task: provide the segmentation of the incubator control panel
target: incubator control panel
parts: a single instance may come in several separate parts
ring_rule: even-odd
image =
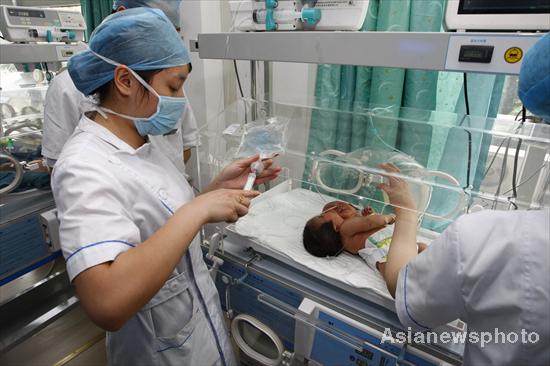
[[[16,42],[75,42],[84,40],[84,32],[86,25],[82,13],[52,9],[45,9],[28,7],[10,6],[1,5],[0,8],[0,30],[4,38],[9,41]]]
[[[503,73],[510,74],[519,74],[524,54],[543,36],[540,34],[515,34],[512,36],[508,34],[476,34],[458,33],[450,36],[445,66],[445,70],[452,71],[483,72],[492,73],[496,70]]]

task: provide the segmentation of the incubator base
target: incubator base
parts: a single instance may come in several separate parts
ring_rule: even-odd
[[[402,345],[384,346],[380,344],[380,334],[387,328],[393,332],[404,331],[394,311],[367,300],[355,289],[327,282],[317,274],[309,274],[289,266],[287,261],[280,261],[270,256],[260,254],[246,247],[248,243],[230,233],[224,240],[223,252],[216,253],[224,260],[216,279],[216,285],[219,292],[223,310],[233,318],[240,314],[245,314],[260,321],[279,337],[285,350],[293,356],[290,365],[314,365],[333,364],[344,365],[371,364],[373,359],[384,360],[384,365],[395,365],[403,349]],[[463,351],[462,345],[442,344],[408,345],[403,355],[406,364],[435,365],[460,364]],[[266,350],[263,343],[257,349],[264,354],[273,354],[276,349]],[[330,356],[321,350],[334,350]],[[263,337],[259,333],[255,339],[259,342]],[[257,364],[248,360],[247,364]],[[441,328],[438,332],[449,329]]]

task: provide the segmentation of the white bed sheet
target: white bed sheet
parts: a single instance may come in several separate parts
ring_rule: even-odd
[[[239,234],[251,238],[257,243],[287,258],[323,275],[357,288],[368,289],[385,298],[392,299],[379,272],[371,269],[361,257],[346,252],[335,258],[319,258],[311,255],[305,250],[302,240],[303,229],[308,219],[319,214],[326,203],[334,200],[334,198],[304,189],[298,188],[282,193],[268,193],[261,196],[251,205],[248,215],[240,219],[235,225],[235,231]],[[433,238],[423,237],[418,239],[425,243],[429,243]]]

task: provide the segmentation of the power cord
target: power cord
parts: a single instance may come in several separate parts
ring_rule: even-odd
[[[470,186],[471,164],[472,158],[472,135],[469,130],[465,130],[468,136],[468,159],[467,166],[466,181],[466,185],[463,189],[468,189]],[[458,126],[462,126],[466,119],[470,114],[470,110],[468,92],[467,78],[467,74],[463,72],[463,80],[464,84],[463,87],[465,104],[466,112]]]
[[[235,72],[238,85],[239,90],[240,92],[241,98],[244,98],[244,95],[240,78],[239,74],[236,60],[233,60],[233,63]]]
[[[470,110],[468,94],[467,79],[467,74],[465,73],[463,73],[463,81],[464,85],[463,87],[464,91],[464,95],[466,111],[466,115],[470,115]]]
[[[512,180],[512,189],[513,193],[512,198],[515,199],[517,198],[517,171],[519,155],[519,152],[521,148],[522,143],[522,139],[520,138],[519,137],[515,152],[514,161]],[[521,125],[522,127],[526,120],[526,110],[525,106],[522,106],[522,117]],[[512,203],[516,210],[519,209],[517,205],[511,201],[510,202]]]
[[[528,182],[540,172],[547,164],[548,163],[543,163],[541,166],[536,169],[535,169],[534,173],[533,173],[523,181],[522,182],[518,184],[516,188],[518,188],[524,184]],[[513,188],[512,188],[503,193],[503,195],[513,191]]]
[[[522,143],[522,139],[520,138],[516,147],[516,149],[514,158],[514,162],[512,179],[512,183],[513,195],[512,194],[513,199],[517,199],[517,187],[516,183],[517,177],[517,170],[519,153]],[[514,204],[516,211],[518,207]]]

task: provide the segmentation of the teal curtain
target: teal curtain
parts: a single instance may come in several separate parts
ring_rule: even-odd
[[[80,0],[82,12],[87,25],[86,40],[88,40],[91,34],[96,27],[102,22],[104,18],[111,14],[113,1],[111,0]]]
[[[459,73],[336,65],[319,65],[315,90],[317,105],[323,109],[313,111],[307,152],[315,154],[328,149],[336,149],[346,152],[365,147],[374,148],[394,147],[415,157],[417,161],[429,169],[447,172],[457,178],[464,188],[468,183],[474,188],[478,187],[481,180],[490,141],[483,135],[469,135],[459,128],[439,128],[434,122],[440,123],[443,117],[449,125],[468,125],[485,126],[487,119],[460,118],[456,114],[465,114],[465,106],[463,94],[463,75]],[[446,0],[371,0],[367,17],[361,31],[391,31],[436,32],[441,31]],[[496,116],[502,92],[504,76],[468,74],[470,115],[486,117]],[[431,202],[430,213],[446,213],[453,202],[445,197],[445,191],[436,189]],[[368,108],[394,106],[388,113],[392,118],[372,118],[351,113],[364,111]],[[437,230],[444,229],[441,223],[425,220],[425,226]],[[307,181],[310,177],[311,161],[307,161],[303,180]],[[405,120],[423,121],[423,123],[404,123]],[[470,153],[470,169],[465,158]],[[375,199],[383,198],[379,195]]]

